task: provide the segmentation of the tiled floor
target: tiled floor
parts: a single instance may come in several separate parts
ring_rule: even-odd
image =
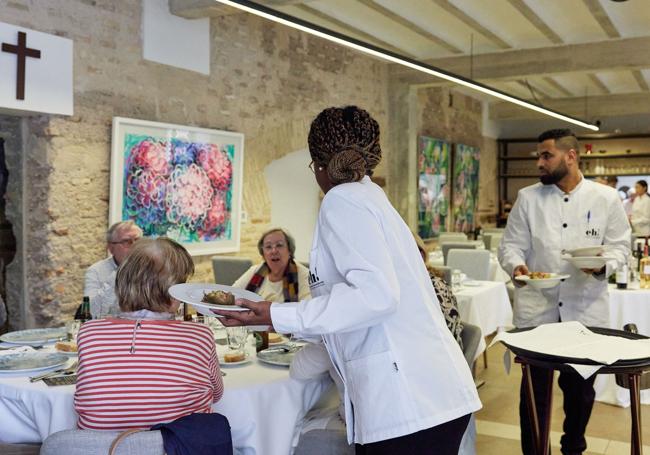
[[[499,344],[489,349],[488,362],[488,369],[482,369],[482,358],[476,375],[487,383],[478,390],[483,404],[483,409],[477,413],[477,455],[501,455],[520,454],[518,405],[521,370],[519,365],[513,364],[510,375],[506,374],[503,365],[504,348]],[[587,430],[588,450],[585,454],[604,454],[608,455],[629,454],[630,428],[630,408],[622,408],[596,402],[592,414]],[[562,392],[557,386],[557,379],[554,392],[551,441],[554,453],[559,453],[559,439],[561,435],[563,415],[562,406]],[[644,452],[650,454],[650,406],[642,406],[642,421]]]

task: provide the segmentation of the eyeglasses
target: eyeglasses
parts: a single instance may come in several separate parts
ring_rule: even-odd
[[[278,243],[271,244],[267,244],[263,245],[264,252],[265,251],[271,251],[275,248],[276,249],[281,249],[286,247],[286,243],[284,242],[276,242]]]
[[[108,243],[115,245],[119,244],[125,246],[130,246],[134,244],[141,237],[137,237],[133,238],[129,238],[117,241],[112,241]]]
[[[314,174],[316,171],[316,170],[320,171],[324,170],[322,166],[316,166],[316,165],[313,160],[309,163],[308,167]]]

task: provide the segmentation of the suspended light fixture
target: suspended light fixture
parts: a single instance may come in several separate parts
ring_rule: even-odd
[[[594,131],[599,131],[598,126],[527,101],[481,83],[410,58],[381,48],[284,13],[248,0],[214,0],[217,2],[293,28],[381,59],[407,67],[469,88],[520,106]]]

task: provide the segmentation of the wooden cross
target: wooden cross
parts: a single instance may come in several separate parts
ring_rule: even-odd
[[[16,54],[17,60],[16,98],[17,100],[25,100],[25,78],[26,58],[29,57],[40,59],[41,55],[40,49],[38,50],[26,47],[26,32],[18,32],[18,42],[16,46],[8,43],[2,43],[2,48],[0,49],[4,52]]]

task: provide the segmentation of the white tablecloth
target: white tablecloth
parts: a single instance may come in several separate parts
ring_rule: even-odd
[[[265,365],[254,359],[252,364],[221,368],[228,375],[224,377],[224,394],[221,400],[212,408],[227,417],[231,425],[233,444],[238,454],[277,455],[288,455],[299,432],[302,419],[306,413],[318,400],[323,391],[332,383],[326,378],[305,382],[289,379],[288,368]],[[54,432],[76,427],[77,416],[73,406],[74,386],[63,386],[49,387],[42,382],[30,383],[26,377],[0,375],[0,442],[14,443],[40,442]]]
[[[463,286],[458,290],[454,292],[457,300],[461,320],[470,324],[480,327],[483,335],[482,340],[477,351],[476,358],[486,349],[484,337],[496,331],[500,327],[511,327],[513,315],[505,283],[498,281],[473,281],[479,286]]]
[[[640,334],[650,336],[650,289],[637,289],[619,290],[610,285],[609,293],[610,313],[610,328],[621,330],[625,324],[635,323]],[[625,407],[630,406],[629,391],[616,385],[615,375],[598,375],[594,387],[596,391],[596,400]],[[650,405],[650,390],[641,391],[641,403]]]

